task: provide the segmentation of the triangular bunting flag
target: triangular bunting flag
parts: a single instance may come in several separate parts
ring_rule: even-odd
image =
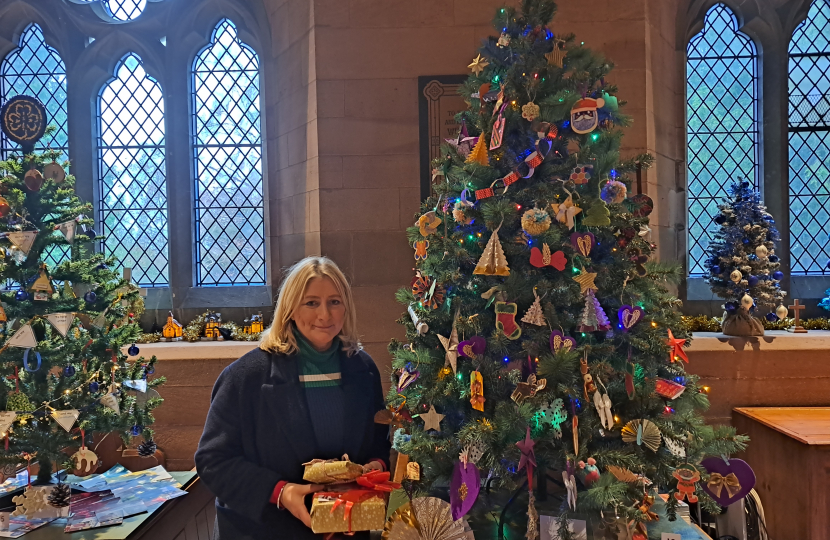
[[[76,231],[77,222],[74,220],[70,220],[65,222],[64,222],[57,225],[56,228],[64,235],[67,242],[72,243],[74,239]]]
[[[94,288],[94,284],[82,283],[71,283],[71,287],[77,299],[78,298],[83,298],[86,293],[90,291]]]
[[[106,319],[106,315],[108,308],[102,312],[92,321],[92,325],[102,331],[106,326],[107,322]]]
[[[114,411],[118,415],[120,415],[120,408],[118,400],[113,394],[109,393],[99,399],[100,403],[106,407]]]
[[[8,239],[25,255],[27,256],[37,236],[37,231],[24,231],[22,232],[12,232],[8,233]]]
[[[51,323],[60,334],[65,338],[70,327],[74,319],[74,313],[53,313],[46,315],[47,320]]]
[[[4,411],[0,413],[0,433],[6,433],[16,418],[16,412],[12,411]]]
[[[128,380],[123,382],[124,386],[129,388],[134,389],[142,393],[146,393],[147,389],[147,380]]]
[[[9,340],[6,345],[21,348],[33,348],[37,346],[37,341],[31,326],[27,323],[20,328]]]
[[[71,431],[80,414],[79,410],[73,409],[68,410],[53,410],[51,415],[61,427],[63,427],[67,432]]]

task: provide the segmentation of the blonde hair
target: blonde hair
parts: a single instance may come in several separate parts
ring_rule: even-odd
[[[262,334],[258,348],[269,352],[289,355],[297,351],[298,347],[294,332],[293,314],[300,304],[310,281],[315,278],[328,277],[334,284],[345,306],[345,320],[339,336],[342,343],[342,349],[351,355],[362,349],[356,327],[356,312],[352,296],[351,288],[344,274],[332,260],[326,257],[308,257],[296,263],[288,270],[287,275],[280,288],[272,324]]]

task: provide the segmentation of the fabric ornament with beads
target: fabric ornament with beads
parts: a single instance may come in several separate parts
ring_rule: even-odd
[[[537,236],[545,232],[550,228],[551,222],[551,218],[548,212],[542,209],[536,208],[526,210],[521,219],[522,228],[529,236]]]

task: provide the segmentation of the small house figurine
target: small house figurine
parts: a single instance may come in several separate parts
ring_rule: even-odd
[[[203,339],[208,340],[222,340],[223,338],[218,330],[221,322],[221,313],[208,313],[206,317],[205,336]]]
[[[251,334],[251,320],[248,318],[246,318],[243,323],[242,333],[245,334]]]
[[[251,318],[251,324],[250,333],[253,334],[262,332],[264,330],[263,323],[263,317],[261,312],[257,315],[253,315]]]
[[[163,341],[179,341],[182,339],[183,329],[181,324],[174,319],[172,312],[170,312],[167,321],[162,330]]]
[[[46,270],[46,265],[41,263],[40,270],[40,275],[30,289],[34,294],[34,300],[41,301],[47,301],[53,292],[51,281],[48,276]]]

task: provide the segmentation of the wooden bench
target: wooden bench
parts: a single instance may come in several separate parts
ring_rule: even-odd
[[[754,407],[734,409],[733,423],[739,433],[747,434],[751,439],[748,449],[741,457],[751,465],[757,476],[756,490],[759,494],[765,511],[767,528],[771,538],[778,539],[830,540],[830,407]]]

